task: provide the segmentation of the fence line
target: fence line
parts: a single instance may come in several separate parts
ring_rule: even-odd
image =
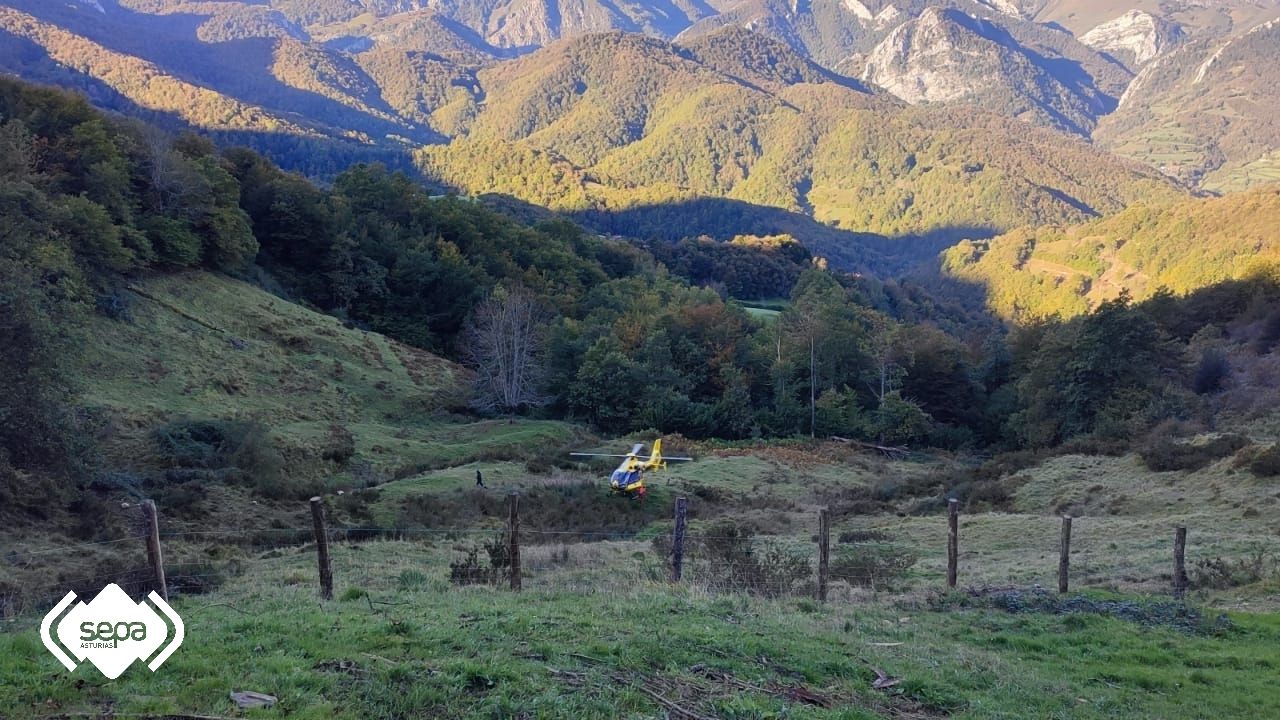
[[[10,563],[24,568],[39,568],[26,559],[132,542],[142,545],[139,562],[110,572],[18,589],[0,581],[0,616],[12,613],[13,599],[45,600],[41,593],[74,587],[87,588],[99,581],[110,580],[156,591],[167,598],[168,590],[223,578],[223,573],[182,571],[167,575],[166,568],[181,570],[164,559],[163,543],[221,537],[260,538],[274,533],[297,539],[309,536],[312,542],[293,545],[300,551],[313,546],[317,555],[316,574],[321,598],[333,598],[334,566],[331,556],[331,540],[359,541],[376,538],[427,537],[445,538],[480,537],[494,538],[507,554],[502,570],[512,592],[522,590],[521,538],[616,539],[636,534],[616,531],[540,529],[521,527],[517,492],[509,496],[506,524],[483,528],[330,527],[323,498],[311,498],[312,528],[271,528],[251,531],[211,530],[160,532],[160,515],[152,500],[141,503],[142,532],[125,537],[10,552]],[[827,507],[816,512],[818,530],[808,555],[798,556],[784,579],[772,578],[761,564],[761,554],[734,544],[746,540],[743,535],[688,532],[687,525],[688,500],[682,496],[676,500],[673,527],[668,535],[644,535],[646,539],[670,538],[670,550],[665,557],[668,582],[689,582],[690,578],[720,587],[775,590],[781,593],[808,586],[817,600],[826,603],[830,580],[865,581],[870,575],[847,571],[847,566],[831,567],[830,548],[831,519]],[[938,536],[946,536],[946,588],[958,588],[962,575],[959,546],[962,524],[958,501],[951,500]],[[1174,532],[1171,592],[1178,598],[1184,597],[1189,585],[1185,565],[1187,528],[1178,525]],[[1071,574],[1072,517],[1062,517],[1057,568],[1059,592],[1067,593]],[[872,541],[850,541],[850,551],[839,556],[842,561],[877,547],[902,548],[902,543]],[[1086,580],[1091,576],[1088,550],[1077,551]],[[745,557],[735,560],[715,556],[719,553],[741,552]],[[346,567],[344,556],[341,572],[358,571],[360,566]],[[689,558],[690,547],[697,551]]]

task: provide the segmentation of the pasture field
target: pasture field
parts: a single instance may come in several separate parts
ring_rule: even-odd
[[[1074,597],[1074,610],[1022,607],[1024,596],[980,597],[932,592],[843,596],[824,606],[802,596],[773,599],[712,591],[695,580],[674,588],[661,578],[663,567],[646,542],[605,542],[530,549],[524,593],[486,586],[453,587],[444,568],[460,539],[437,537],[418,541],[379,541],[335,547],[336,600],[321,601],[316,597],[314,555],[307,549],[263,552],[211,594],[176,600],[188,632],[184,646],[155,674],[137,666],[112,683],[85,667],[68,676],[40,646],[33,617],[7,622],[0,633],[0,705],[6,718],[237,716],[229,691],[254,689],[280,698],[275,708],[249,712],[250,717],[331,718],[663,718],[1264,718],[1280,714],[1280,615],[1233,613],[1188,618],[1161,601],[1089,593]],[[885,690],[872,688],[878,671],[901,682]]]

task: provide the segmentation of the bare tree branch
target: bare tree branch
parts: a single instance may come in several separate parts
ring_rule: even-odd
[[[551,315],[531,292],[524,288],[499,286],[475,308],[464,329],[463,359],[476,373],[476,385],[473,405],[479,409],[491,411],[514,412],[522,408],[544,405],[551,400],[540,392],[544,375],[542,356],[545,334]]]

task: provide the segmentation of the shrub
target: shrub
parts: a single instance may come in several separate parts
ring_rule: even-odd
[[[891,589],[899,583],[919,559],[917,554],[907,549],[892,545],[878,544],[861,544],[851,548],[841,549],[831,561],[830,578],[834,580],[842,580],[852,585],[877,590]]]
[[[161,262],[168,265],[187,267],[197,265],[201,259],[202,240],[185,222],[173,218],[152,215],[142,219],[137,223],[157,253]]]
[[[355,454],[356,449],[354,435],[344,426],[336,423],[330,425],[325,447],[322,453],[322,458],[336,463],[341,466],[345,466]]]
[[[1230,374],[1230,365],[1225,355],[1218,348],[1206,348],[1203,352],[1194,374],[1192,388],[1195,393],[1202,395],[1216,392],[1222,389],[1223,383]]]
[[[187,468],[220,469],[229,465],[229,457],[248,431],[245,423],[214,420],[179,420],[160,427],[153,433],[162,456],[171,466]]]
[[[713,585],[729,590],[742,591],[769,597],[788,595],[796,583],[813,575],[808,558],[796,555],[777,543],[757,542],[753,529],[730,520],[723,520],[708,527],[697,543],[692,554],[705,564],[706,576]]]
[[[207,498],[207,490],[202,482],[198,480],[191,480],[175,484],[166,484],[157,489],[154,494],[154,500],[167,513],[189,516],[201,515],[204,511],[203,501]]]
[[[1249,469],[1255,476],[1268,478],[1280,475],[1280,442],[1254,453],[1248,464]]]
[[[412,569],[408,569],[401,572],[397,580],[400,591],[420,590],[427,585],[427,576],[420,571]]]
[[[1180,442],[1166,435],[1160,435],[1151,439],[1138,450],[1147,467],[1153,471],[1162,472],[1182,470],[1199,470],[1218,460],[1233,454],[1250,444],[1248,438],[1238,434],[1228,433],[1199,444]]]
[[[132,322],[132,296],[125,290],[121,288],[113,288],[98,295],[95,302],[95,308],[98,313],[110,319],[128,322]]]
[[[244,483],[270,499],[296,499],[313,495],[320,488],[318,481],[287,478],[284,471],[285,463],[283,456],[271,442],[268,429],[260,423],[222,420],[178,420],[159,427],[154,434],[162,457],[175,468],[203,471],[184,474],[184,481],[192,479]],[[170,470],[171,481],[177,479]]]
[[[456,585],[485,584],[495,584],[510,574],[511,565],[508,544],[504,535],[500,534],[489,540],[485,541],[481,547],[467,548],[465,557],[450,563],[450,582]],[[479,558],[481,550],[487,554],[487,565]]]
[[[1190,580],[1193,587],[1224,590],[1258,583],[1269,575],[1274,559],[1261,548],[1255,548],[1248,556],[1235,559],[1221,557],[1200,559],[1195,562],[1190,574]]]
[[[243,480],[261,494],[272,499],[297,499],[311,496],[319,489],[318,482],[298,479],[291,480],[285,477],[283,455],[274,447],[264,426],[254,423],[245,428],[245,432],[230,458],[231,464],[240,471]]]

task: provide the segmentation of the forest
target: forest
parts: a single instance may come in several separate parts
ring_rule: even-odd
[[[526,224],[467,199],[434,195],[406,175],[375,165],[354,165],[325,187],[282,170],[249,149],[220,149],[196,135],[172,136],[142,123],[105,116],[74,95],[0,79],[0,203],[7,221],[0,231],[0,473],[80,472],[95,462],[83,428],[95,420],[76,405],[76,378],[66,370],[83,317],[95,313],[128,322],[130,278],[197,268],[231,275],[360,327],[471,365],[477,374],[476,404],[465,412],[576,419],[612,435],[649,431],[722,439],[834,436],[910,447],[989,452],[1056,447],[1070,442],[1135,443],[1160,423],[1211,426],[1222,412],[1248,414],[1271,400],[1250,381],[1271,371],[1269,353],[1280,338],[1280,273],[1261,263],[1246,277],[1177,295],[1162,289],[1140,303],[1124,294],[1072,319],[1039,319],[1008,326],[910,283],[878,280],[836,271],[790,237],[741,237],[726,243],[703,238],[639,243],[597,236],[562,218]],[[522,339],[528,391],[495,401],[478,339],[506,327],[486,323],[498,310],[527,313]],[[782,299],[775,315],[751,314],[740,300]]]

